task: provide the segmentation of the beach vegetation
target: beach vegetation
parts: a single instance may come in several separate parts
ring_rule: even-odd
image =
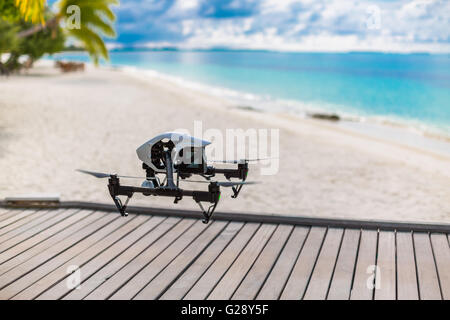
[[[108,50],[102,38],[107,37],[114,38],[116,34],[114,27],[115,16],[112,10],[112,5],[118,5],[118,0],[60,0],[50,9],[46,0],[3,0],[0,4],[0,74],[11,73],[22,68],[31,66],[33,62],[45,55],[63,51],[67,42],[72,46],[83,49],[88,52],[93,62],[98,65],[100,59],[109,60]]]

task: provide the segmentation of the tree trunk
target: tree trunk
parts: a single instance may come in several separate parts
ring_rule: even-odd
[[[9,73],[5,66],[1,61],[0,63],[0,75],[9,75]]]
[[[20,56],[16,53],[15,52],[11,52],[9,59],[3,65],[4,70],[6,75],[8,75],[12,73],[13,72],[20,70],[21,66],[21,65],[18,60]]]
[[[59,15],[58,15],[47,21],[46,25],[42,25],[42,24],[34,26],[26,30],[21,31],[16,35],[20,38],[24,38],[30,36],[43,30],[47,28],[52,28],[59,24]]]

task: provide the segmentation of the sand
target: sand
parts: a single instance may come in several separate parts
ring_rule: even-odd
[[[183,127],[193,132],[194,121],[202,120],[203,129],[216,128],[223,132],[228,128],[280,128],[280,168],[276,175],[262,176],[258,165],[251,165],[249,180],[261,180],[261,184],[245,187],[238,199],[230,199],[231,191],[225,190],[217,211],[245,212],[305,216],[409,221],[450,222],[450,156],[401,144],[397,140],[366,135],[326,121],[304,119],[286,114],[264,113],[239,109],[231,102],[190,89],[164,79],[139,76],[118,70],[89,68],[83,73],[60,74],[46,64],[42,64],[25,75],[0,79],[0,198],[29,193],[59,193],[62,200],[77,200],[111,203],[105,181],[75,172],[77,168],[130,175],[144,175],[135,152],[136,148],[157,134]],[[136,196],[131,204],[161,207],[195,209],[197,204],[186,198],[176,205],[170,199]],[[183,188],[207,187],[184,183]],[[122,180],[127,183],[139,185],[140,181]]]

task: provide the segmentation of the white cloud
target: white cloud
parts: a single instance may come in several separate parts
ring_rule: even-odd
[[[411,18],[419,18],[424,16],[428,13],[427,12],[428,7],[437,2],[430,0],[414,0],[403,5],[400,10],[398,16],[404,18],[404,19]]]
[[[268,28],[260,32],[249,35],[245,35],[238,32],[236,28],[231,28],[211,29],[205,28],[188,39],[182,46],[184,48],[195,48],[222,47],[256,49],[267,49],[277,51],[316,52],[333,52],[366,51],[397,52],[401,53],[420,52],[426,52],[445,53],[450,52],[450,43],[419,43],[411,42],[407,37],[389,36],[384,36],[378,35],[361,39],[355,35],[335,35],[325,32],[318,34],[305,36],[298,40],[285,38],[275,34],[273,28]]]
[[[286,0],[282,1],[278,0],[265,0],[267,1],[263,1],[262,8],[262,14],[272,13],[277,12],[285,12],[289,11],[291,5],[296,3],[300,3],[303,1],[295,0]]]
[[[144,18],[146,24],[157,20],[158,28],[173,32],[176,45],[183,47],[205,47],[223,46],[227,47],[298,51],[352,51],[350,50],[407,52],[414,51],[449,52],[450,32],[450,0],[400,0],[394,1],[352,0],[264,0],[253,2],[253,0],[240,0],[213,6],[201,7],[209,0],[179,0],[164,13]],[[246,15],[211,17],[211,13],[232,9],[236,12],[248,10],[249,4],[256,9]],[[153,8],[158,4],[154,0],[145,4]],[[380,22],[374,28],[373,21]],[[373,14],[380,14],[375,18]]]
[[[180,10],[188,10],[193,9],[198,7],[199,3],[199,1],[197,0],[177,0],[175,7]]]
[[[180,15],[184,15],[189,12],[192,11],[196,10],[199,6],[200,4],[199,0],[177,0],[173,6],[169,9],[168,15],[173,16]]]

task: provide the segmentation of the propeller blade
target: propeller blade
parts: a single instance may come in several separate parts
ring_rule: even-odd
[[[107,178],[111,176],[112,174],[103,173],[99,172],[88,171],[86,170],[78,169],[75,171],[79,171],[79,172],[91,175],[97,178]],[[141,179],[146,179],[145,177],[129,176],[118,175],[116,176],[122,178]]]
[[[219,185],[223,187],[232,187],[238,185],[249,185],[258,184],[261,182],[249,181],[242,181],[240,182],[218,182],[218,186]]]
[[[146,179],[146,177],[130,176],[117,175],[117,177],[123,178],[136,179]]]
[[[103,173],[90,171],[79,169],[75,170],[77,171],[86,174],[91,175],[97,178],[105,178],[110,177],[110,174]]]
[[[222,163],[233,164],[237,164],[246,162],[250,162],[267,160],[274,159],[278,159],[278,157],[270,157],[268,158],[259,158],[249,159],[231,160],[208,160],[209,162]]]
[[[265,160],[280,159],[277,157],[265,157],[267,158],[263,158],[247,159],[243,159],[246,161],[252,162],[253,161],[261,161]]]
[[[182,180],[183,182],[200,183],[208,183],[216,182],[219,186],[228,187],[232,187],[238,185],[245,185],[258,184],[261,182],[249,181],[239,181],[235,182],[231,181],[221,181],[223,182],[217,181],[208,181],[190,180]]]

